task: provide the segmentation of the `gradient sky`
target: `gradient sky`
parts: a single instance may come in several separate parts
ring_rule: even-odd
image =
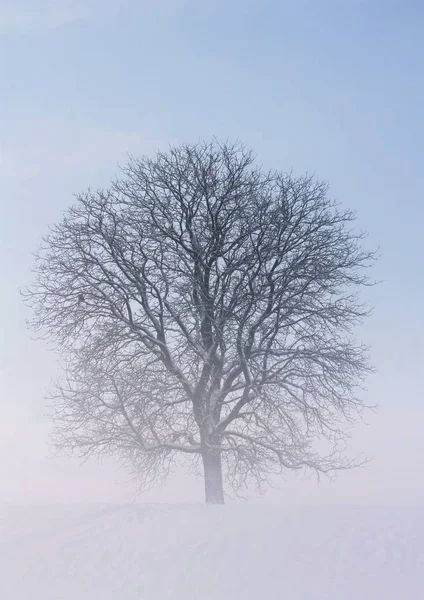
[[[424,457],[422,372],[424,363],[423,274],[422,260],[424,129],[424,4],[419,0],[221,0],[85,0],[78,1],[0,0],[0,207],[1,322],[0,347],[0,502],[91,501],[131,501],[131,487],[112,465],[80,465],[74,460],[50,459],[46,441],[49,427],[42,395],[56,369],[55,358],[41,343],[31,341],[18,289],[31,282],[31,254],[48,225],[56,221],[75,193],[89,186],[105,185],[130,153],[147,155],[172,143],[219,137],[241,140],[255,151],[261,164],[298,173],[313,172],[330,183],[332,196],[358,211],[360,225],[369,232],[369,245],[381,247],[381,258],[374,276],[383,283],[366,293],[376,312],[357,336],[370,345],[378,373],[369,379],[366,400],[380,403],[379,415],[370,415],[368,427],[359,427],[352,446],[376,457],[368,469],[342,475],[330,485],[290,478],[268,497],[289,502],[424,503]],[[140,499],[181,500],[200,497],[199,483],[176,477],[167,489],[152,492]]]

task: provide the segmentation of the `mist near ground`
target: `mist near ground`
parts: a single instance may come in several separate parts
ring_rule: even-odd
[[[54,449],[45,444],[52,426],[46,421],[35,426],[22,415],[14,421],[11,416],[3,422],[0,461],[2,484],[0,491],[0,504],[21,504],[90,503],[178,502],[203,503],[203,481],[185,469],[177,469],[165,485],[141,492],[136,482],[113,461],[91,461],[84,463],[76,458],[55,456]],[[316,477],[302,473],[287,473],[284,478],[274,478],[273,487],[260,494],[254,489],[246,490],[242,498],[229,498],[230,502],[243,502],[248,498],[251,502],[293,505],[301,504],[312,505],[335,504],[420,506],[424,504],[424,486],[419,473],[424,469],[424,456],[421,429],[423,414],[418,411],[412,413],[379,409],[377,413],[370,414],[366,423],[358,425],[353,432],[349,453],[353,456],[366,455],[370,462],[362,468],[340,473],[330,479],[323,477],[318,481]]]

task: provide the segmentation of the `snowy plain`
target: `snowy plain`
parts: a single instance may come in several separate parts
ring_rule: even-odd
[[[243,504],[209,507],[198,505],[133,505],[84,506],[5,507],[0,510],[0,599],[5,600],[353,600],[417,600],[424,597],[424,510],[420,508],[368,507],[289,507]]]

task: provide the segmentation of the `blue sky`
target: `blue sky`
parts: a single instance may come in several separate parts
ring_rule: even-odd
[[[171,143],[218,137],[240,139],[255,150],[263,166],[313,172],[330,183],[332,196],[358,211],[360,225],[370,232],[370,245],[381,247],[381,259],[374,276],[384,282],[367,294],[375,309],[374,316],[359,334],[371,345],[378,372],[369,382],[368,399],[379,402],[381,414],[366,437],[381,461],[380,470],[371,471],[384,488],[383,468],[394,461],[392,439],[394,423],[403,423],[403,431],[396,431],[399,469],[410,457],[406,448],[408,428],[423,416],[421,382],[424,346],[422,258],[424,99],[424,4],[417,0],[262,0],[201,2],[190,0],[89,0],[78,2],[0,0],[0,62],[2,89],[0,97],[0,261],[3,279],[0,307],[3,318],[0,346],[0,404],[5,415],[2,447],[19,454],[21,472],[9,497],[21,495],[33,459],[42,474],[52,483],[57,472],[46,459],[43,390],[56,369],[54,356],[29,338],[24,322],[26,316],[17,289],[30,281],[31,255],[41,236],[72,199],[72,194],[90,185],[105,185],[129,153],[150,153]],[[413,459],[416,469],[423,467],[424,442]],[[412,478],[404,485],[416,494],[418,482]],[[36,451],[25,440],[37,439]],[[0,459],[0,470],[13,468]]]

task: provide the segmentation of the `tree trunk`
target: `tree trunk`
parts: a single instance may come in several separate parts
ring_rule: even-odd
[[[223,478],[222,471],[221,452],[207,450],[203,452],[202,457],[204,469],[205,493],[205,499],[207,504],[224,504]]]

